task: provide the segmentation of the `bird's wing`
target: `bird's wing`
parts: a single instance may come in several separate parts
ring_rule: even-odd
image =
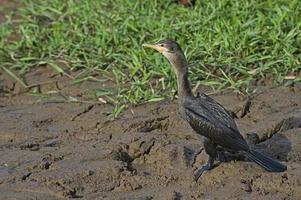
[[[248,148],[247,144],[239,132],[235,122],[232,117],[224,107],[217,102],[203,93],[197,97],[191,100],[187,100],[183,105],[186,118],[194,130],[214,141],[218,144],[222,146],[229,146],[236,145],[240,150]]]
[[[198,105],[199,104],[201,104],[208,108],[210,113],[211,113],[218,122],[223,124],[232,130],[232,131],[240,133],[239,132],[237,126],[233,118],[230,114],[223,106],[213,99],[205,94],[201,93],[197,98]]]

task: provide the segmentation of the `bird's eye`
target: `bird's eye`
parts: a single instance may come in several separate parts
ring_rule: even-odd
[[[174,50],[173,46],[170,50],[170,51],[174,51]]]
[[[164,47],[164,44],[160,44],[161,47]]]

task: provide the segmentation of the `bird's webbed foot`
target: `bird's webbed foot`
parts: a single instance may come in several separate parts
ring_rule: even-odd
[[[204,172],[209,170],[213,168],[214,164],[214,158],[210,157],[209,157],[207,164],[204,165],[196,170],[193,175],[194,180],[196,181],[201,177]]]
[[[204,165],[195,171],[193,175],[194,180],[197,181],[204,172],[209,170],[213,168],[214,166],[214,161],[217,155],[216,146],[216,144],[210,140],[208,139],[207,138],[204,142],[204,145],[205,151],[209,156],[209,158],[206,165]]]

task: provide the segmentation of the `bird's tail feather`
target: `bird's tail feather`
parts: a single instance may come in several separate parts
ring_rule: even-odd
[[[264,154],[254,150],[251,150],[247,152],[248,157],[253,161],[262,167],[266,170],[270,172],[281,172],[286,171],[287,167],[281,163],[265,155]]]

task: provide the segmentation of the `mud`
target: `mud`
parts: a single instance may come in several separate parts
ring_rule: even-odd
[[[98,83],[89,81],[76,85],[70,84],[70,80],[55,73],[46,66],[22,75],[27,84],[34,86],[25,90],[0,71],[0,152],[0,199],[64,199],[69,198],[92,199],[301,199],[301,97],[301,91],[299,87],[281,88],[258,87],[256,93],[245,99],[233,93],[215,94],[211,96],[222,104],[232,112],[243,135],[249,140],[250,144],[288,165],[288,171],[281,173],[268,173],[253,163],[243,159],[235,160],[219,164],[212,170],[205,173],[196,183],[192,178],[192,174],[195,169],[206,162],[207,156],[203,151],[202,138],[198,138],[178,114],[176,101],[164,101],[130,108],[118,119],[109,122],[103,113],[111,110],[113,106],[96,102],[91,96],[93,89],[111,86],[109,82]],[[37,89],[52,98],[43,99],[27,94]],[[78,98],[78,102],[67,102],[62,96]]]
[[[90,199],[161,199],[165,200],[184,199],[301,199],[301,94],[300,85],[287,88],[271,88],[268,79],[258,80],[256,93],[245,99],[233,93],[216,94],[211,96],[232,112],[243,135],[254,148],[258,148],[275,158],[280,160],[288,166],[288,171],[281,173],[268,173],[256,165],[242,158],[219,164],[212,170],[205,173],[196,183],[192,178],[192,174],[195,169],[206,162],[207,157],[203,150],[202,141],[178,115],[176,101],[166,101],[129,108],[118,120],[108,121],[105,113],[112,110],[112,106],[95,100],[93,93],[94,89],[113,87],[110,81],[91,82],[87,81],[81,84],[71,84],[70,79],[59,75],[45,65],[20,75],[29,87],[25,89],[0,70],[0,199],[65,199],[69,198]],[[4,21],[11,10],[15,10],[20,5],[19,1],[0,0],[0,23]],[[78,76],[81,72],[66,71],[71,77]],[[32,95],[35,91],[47,96]],[[207,93],[211,91],[203,90]]]

